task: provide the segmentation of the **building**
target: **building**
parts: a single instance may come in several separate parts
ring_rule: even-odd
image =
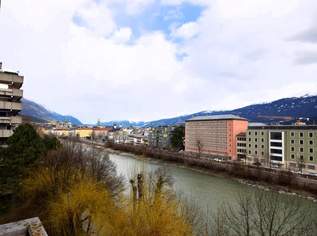
[[[38,217],[34,217],[36,218],[32,218],[15,222],[0,225],[0,236],[48,236],[48,235],[43,226],[42,223]]]
[[[127,143],[135,145],[147,145],[148,141],[147,139],[144,135],[131,134],[127,136],[129,137],[128,138],[126,143]]]
[[[236,138],[237,154],[237,158],[238,160],[242,160],[246,161],[247,150],[246,139],[246,133],[241,133],[237,135]]]
[[[81,128],[76,128],[75,131],[75,136],[81,138],[91,138],[93,133],[93,128],[83,127]]]
[[[169,126],[160,126],[162,127],[153,128],[149,131],[148,138],[149,146],[157,148],[167,148],[165,149],[171,148],[171,141],[172,131],[173,131],[175,127]]]
[[[15,128],[22,123],[22,119],[19,113],[22,109],[21,100],[23,96],[23,92],[21,88],[23,84],[24,77],[17,73],[2,71],[0,67],[0,144],[5,144],[6,139],[12,135]]]
[[[185,130],[185,151],[188,152],[222,156],[231,158],[233,160],[237,160],[238,156],[236,142],[237,135],[241,134],[246,132],[248,127],[248,121],[241,117],[233,115],[217,115],[213,116],[203,116],[195,117],[186,121]]]
[[[302,172],[317,172],[317,126],[293,126],[269,126],[264,125],[260,126],[250,126],[246,134],[247,154],[247,162],[258,163],[272,167],[278,167],[301,171]]]
[[[94,139],[105,139],[108,135],[108,133],[113,129],[109,127],[95,127],[93,128],[93,132],[92,134]]]

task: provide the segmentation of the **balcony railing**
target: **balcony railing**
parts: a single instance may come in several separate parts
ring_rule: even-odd
[[[6,96],[21,97],[23,96],[23,90],[17,89],[0,89],[0,96]]]
[[[0,109],[7,110],[18,110],[18,111],[22,110],[22,104],[17,102],[1,101],[0,102]]]
[[[13,135],[13,130],[0,129],[0,137],[5,138],[7,138]]]
[[[21,124],[22,122],[22,117],[20,116],[13,116],[9,117],[0,117],[0,123],[3,124]]]
[[[19,76],[18,74],[14,73],[4,72],[0,72],[0,83],[2,83],[10,85],[14,88],[20,88],[22,86],[24,78],[23,76]]]

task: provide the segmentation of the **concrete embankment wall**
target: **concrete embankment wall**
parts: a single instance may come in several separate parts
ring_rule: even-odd
[[[189,153],[182,153],[166,150],[152,148],[145,146],[139,146],[116,144],[110,143],[106,146],[112,149],[153,158],[180,163],[191,167],[195,167],[214,172],[222,172],[235,177],[254,181],[265,182],[271,185],[281,186],[296,190],[301,190],[309,192],[316,196],[317,196],[317,178],[313,176],[303,175],[298,174],[285,170],[272,169],[243,164],[239,162],[225,161],[214,161],[211,157],[194,155]]]

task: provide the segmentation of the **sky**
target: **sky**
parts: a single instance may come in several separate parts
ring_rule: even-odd
[[[317,94],[317,0],[311,0],[62,0],[2,0],[2,7],[0,11],[0,59],[7,70],[18,71],[25,77],[24,96],[58,113],[73,115],[86,123],[93,123],[98,121],[123,120],[146,121],[192,113],[204,110],[223,110],[236,108],[255,103],[269,102],[278,98]]]

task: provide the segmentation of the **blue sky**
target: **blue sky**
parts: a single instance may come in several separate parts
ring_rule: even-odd
[[[155,2],[146,8],[141,14],[133,15],[122,14],[122,12],[115,13],[115,18],[117,23],[122,27],[131,27],[136,37],[140,36],[145,31],[161,31],[165,33],[168,37],[171,33],[172,28],[178,27],[185,23],[195,21],[199,18],[204,8],[203,6],[190,4],[191,3],[183,3],[179,5],[160,5],[159,2]]]
[[[87,123],[111,120],[141,120],[145,121],[192,113],[204,110],[221,110],[237,108],[254,103],[266,102],[281,98],[317,93],[316,75],[317,71],[317,30],[316,17],[317,1],[311,0],[164,0],[3,0],[0,15],[0,25],[1,31],[0,44],[1,60],[5,69],[22,72],[26,80],[23,86],[25,97],[39,103],[56,112],[72,115]]]
[[[119,27],[128,27],[132,29],[134,39],[139,37],[146,32],[157,31],[163,32],[169,40],[175,40],[177,43],[177,39],[174,39],[170,36],[174,29],[184,24],[189,22],[193,22],[197,21],[206,7],[205,5],[201,4],[195,4],[187,2],[183,2],[180,4],[175,5],[163,4],[159,1],[155,1],[148,5],[141,11],[137,14],[127,14],[125,10],[121,4],[114,4],[110,7],[113,13],[114,20]],[[74,23],[81,27],[85,27],[86,25],[85,19],[82,18],[80,14],[76,13],[73,17]],[[102,5],[103,1],[101,0],[96,0],[98,5]]]

